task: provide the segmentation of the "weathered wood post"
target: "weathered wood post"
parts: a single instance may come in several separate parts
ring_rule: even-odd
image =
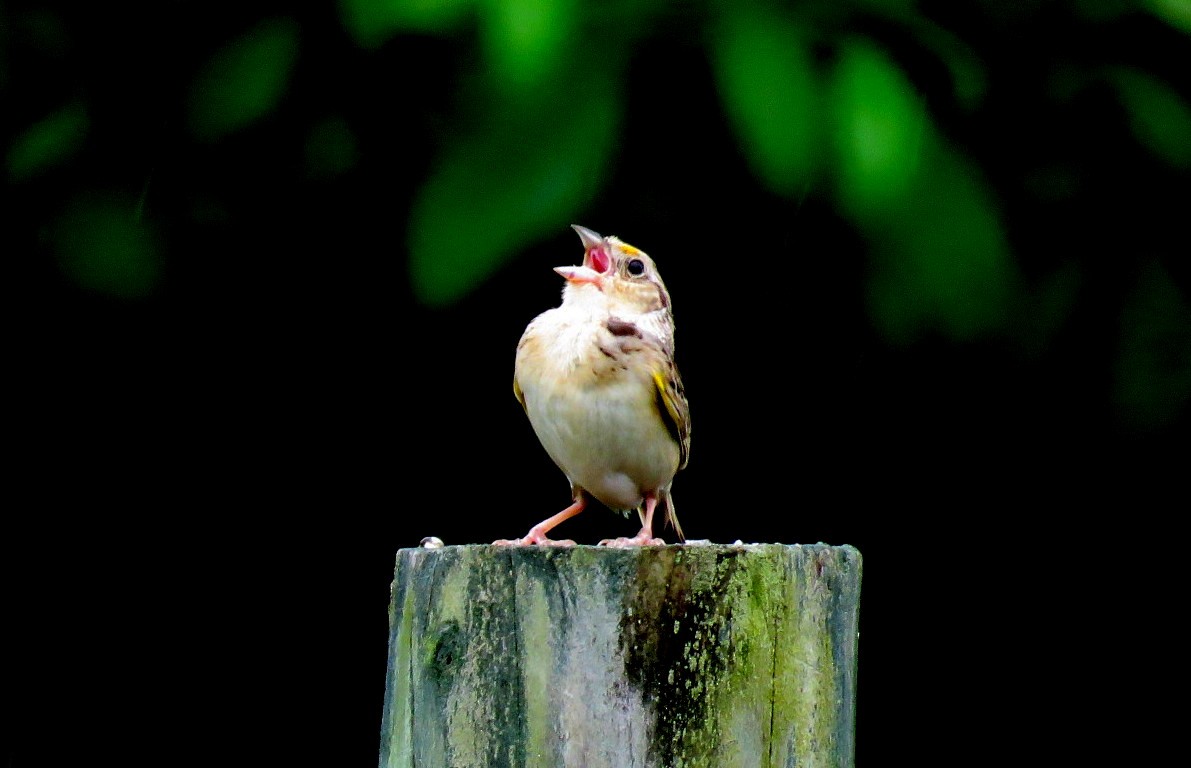
[[[388,667],[380,755],[380,768],[608,767],[621,768],[844,766],[853,765],[859,594],[862,560],[853,546],[705,544],[631,549],[464,546],[399,551],[392,591]]]

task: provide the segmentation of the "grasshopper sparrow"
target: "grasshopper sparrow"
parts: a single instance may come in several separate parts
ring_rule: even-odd
[[[658,511],[683,539],[670,491],[675,473],[687,464],[690,436],[689,410],[674,358],[674,325],[668,293],[650,256],[614,237],[604,237],[588,229],[574,225],[586,249],[582,265],[555,268],[566,280],[560,306],[542,313],[529,323],[517,347],[513,389],[544,449],[570,480],[574,502],[567,508],[531,528],[524,538],[494,542],[503,545],[574,545],[572,540],[549,540],[547,532],[584,509],[592,497],[613,510],[638,512],[642,526],[637,536],[603,540],[599,544],[622,547],[665,544],[653,534],[654,512]]]

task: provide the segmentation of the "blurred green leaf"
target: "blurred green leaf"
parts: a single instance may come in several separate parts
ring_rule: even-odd
[[[527,242],[564,230],[593,198],[605,180],[621,115],[615,86],[609,78],[588,77],[580,87],[563,87],[551,97],[544,97],[533,109],[511,110],[496,109],[480,130],[450,145],[416,199],[410,222],[410,258],[412,283],[417,297],[428,305],[443,305],[456,300],[493,272]]]
[[[973,110],[981,103],[987,89],[987,79],[984,67],[978,56],[964,40],[943,27],[918,14],[913,14],[910,25],[919,41],[938,56],[948,68],[951,77],[956,102],[965,110]]]
[[[22,181],[63,163],[75,154],[83,144],[89,124],[86,109],[80,103],[72,103],[32,125],[15,139],[9,149],[6,165],[9,180],[13,182]]]
[[[554,0],[548,3],[537,0],[481,0],[481,28],[485,50],[496,82],[505,88],[516,91],[543,83],[579,39],[576,0]]]
[[[1118,95],[1129,116],[1133,134],[1145,147],[1176,168],[1191,168],[1191,109],[1170,86],[1137,69],[1121,68],[1110,73],[1110,78],[1117,89]]]
[[[53,242],[60,267],[75,283],[86,289],[121,298],[143,297],[152,293],[161,276],[160,250],[157,237],[151,227],[135,217],[136,202],[105,196],[84,195],[73,200],[55,223]]]
[[[819,163],[821,133],[819,88],[811,55],[800,31],[789,20],[732,5],[714,34],[712,51],[719,92],[754,173],[775,193],[792,196],[804,189]]]
[[[905,343],[929,329],[958,340],[967,340],[1005,328],[1018,279],[994,201],[973,167],[947,147],[931,141],[931,151],[925,156],[921,175],[898,204],[892,206],[881,216],[864,221],[874,252],[869,281],[870,308],[875,321],[888,338]]]
[[[1191,35],[1191,0],[1145,0],[1145,4],[1153,14],[1161,18],[1169,24]]]
[[[860,215],[867,210],[881,207],[905,195],[918,176],[923,137],[928,121],[920,100],[899,68],[867,40],[852,40],[842,46],[832,82],[832,104],[837,152],[836,169],[839,194],[845,207]]]
[[[1120,344],[1115,376],[1117,405],[1121,420],[1131,428],[1146,431],[1161,427],[1173,420],[1191,403],[1191,310],[1168,273],[1156,262],[1145,270],[1128,298],[1121,317]]]
[[[445,32],[455,29],[466,17],[475,4],[475,0],[340,0],[339,4],[342,23],[359,45],[368,48],[377,48],[397,32]]]
[[[1083,285],[1083,274],[1077,259],[1070,259],[1048,274],[1041,275],[1022,286],[1022,290],[1016,296],[1010,318],[1010,326],[1019,351],[1028,357],[1038,359],[1051,350],[1051,346],[1075,307]]]
[[[243,128],[270,113],[280,102],[286,90],[298,52],[298,26],[291,18],[276,18],[261,22],[251,31],[225,46],[208,61],[196,78],[192,86],[189,105],[189,124],[196,137],[205,140],[215,140]]]

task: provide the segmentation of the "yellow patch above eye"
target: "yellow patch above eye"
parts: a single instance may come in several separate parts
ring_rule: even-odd
[[[620,243],[620,247],[623,252],[629,255],[640,255],[640,250],[632,246],[625,243]]]

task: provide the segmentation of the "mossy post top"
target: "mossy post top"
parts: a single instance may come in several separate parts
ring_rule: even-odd
[[[381,744],[381,768],[424,766],[722,766],[849,765],[853,764],[857,626],[862,557],[851,545],[689,544],[621,550],[582,545],[565,548],[466,546],[402,549],[398,554],[390,612],[389,660]]]

